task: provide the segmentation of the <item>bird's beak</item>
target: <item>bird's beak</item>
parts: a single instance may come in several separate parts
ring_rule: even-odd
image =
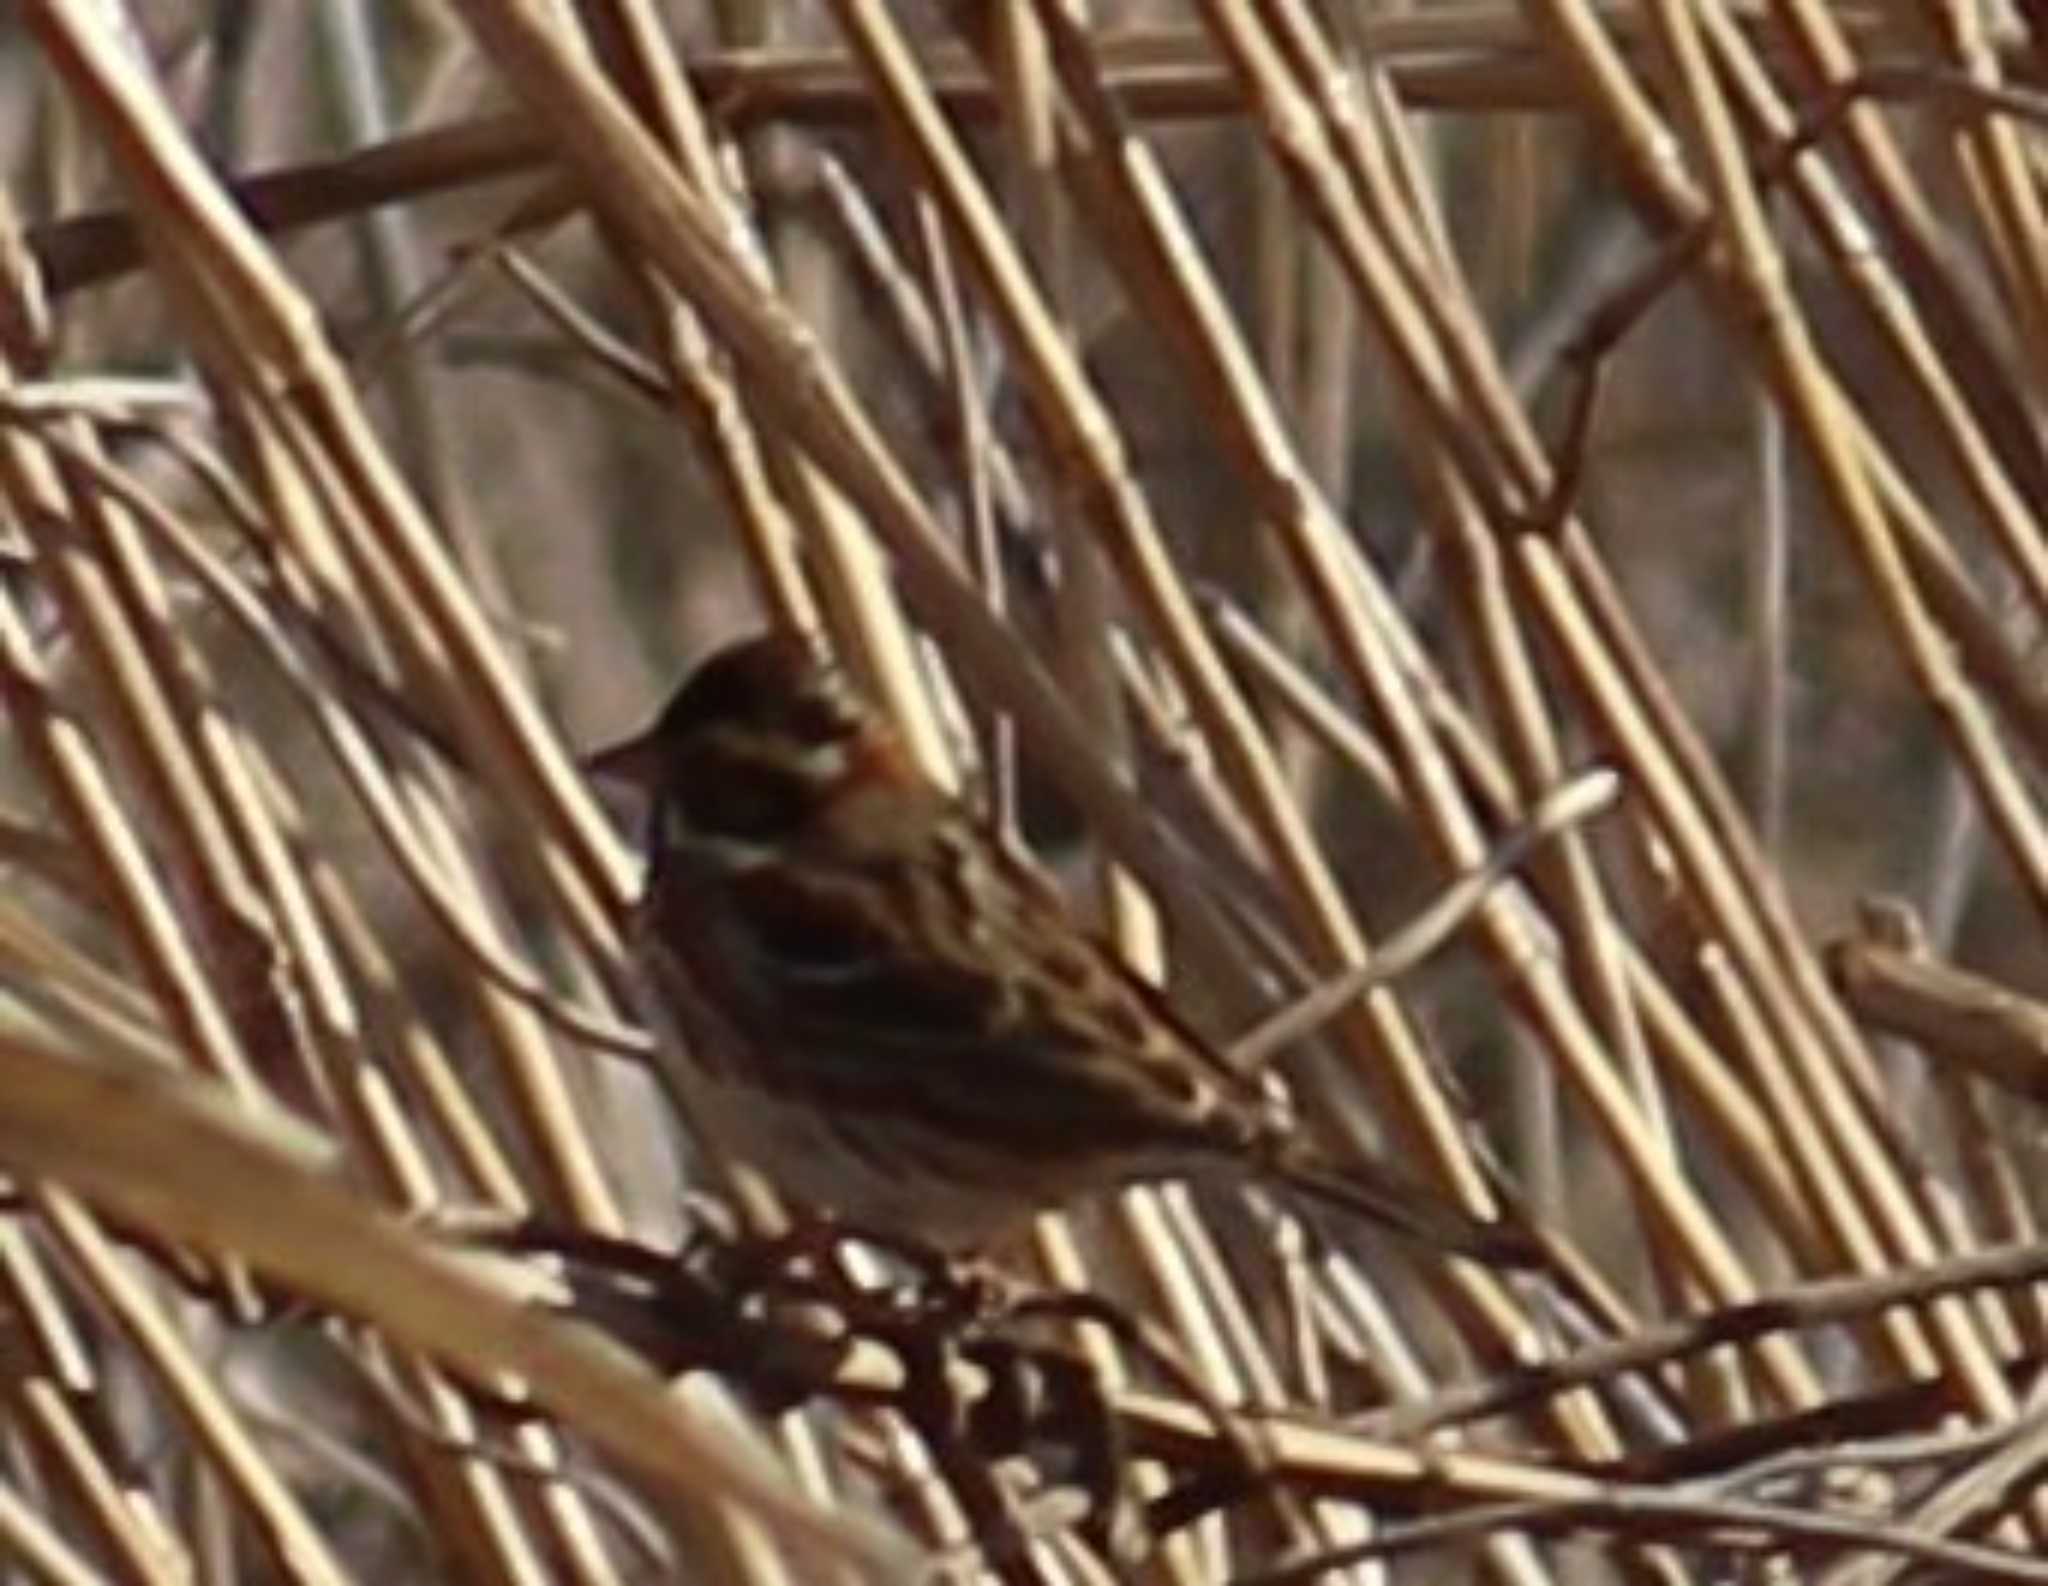
[[[650,727],[636,736],[581,758],[580,766],[592,780],[597,797],[615,818],[636,829],[645,820],[658,786],[660,759],[654,730]]]
[[[655,732],[650,728],[629,739],[585,757],[580,762],[583,769],[592,779],[616,791],[635,791],[645,794],[653,788],[659,772],[659,760]]]

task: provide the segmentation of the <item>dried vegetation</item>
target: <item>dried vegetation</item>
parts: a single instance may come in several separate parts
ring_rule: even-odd
[[[757,5],[22,0],[0,24],[0,860],[0,1384],[0,1576],[41,1581],[833,1581],[984,1571],[1007,1582],[1415,1580],[2044,1579],[2040,1383],[2048,1334],[2034,1188],[2048,1059],[2043,977],[2048,298],[2037,7],[1544,0],[1374,9],[1358,1]],[[1294,1229],[1271,1209],[1167,1187],[1044,1220],[999,1287],[750,1270],[714,1242],[674,1260],[691,1172],[646,1078],[621,927],[637,881],[630,832],[594,803],[577,756],[638,726],[690,657],[763,620],[822,626],[915,738],[1224,1040],[1329,984],[1603,767],[1615,780],[1462,900],[1442,951],[1320,1011],[1275,1060],[1316,1126],[1546,1230],[1553,1268],[1514,1278]]]

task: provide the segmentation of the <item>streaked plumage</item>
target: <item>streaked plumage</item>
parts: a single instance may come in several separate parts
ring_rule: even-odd
[[[1376,1172],[1334,1168],[1281,1126],[1151,989],[1073,921],[1057,895],[912,764],[899,739],[838,671],[795,638],[773,635],[726,647],[693,673],[645,738],[605,756],[599,771],[631,772],[651,794],[649,874],[637,936],[656,993],[682,1040],[663,1042],[665,1067],[697,1125],[801,1201],[944,1247],[975,1246],[1045,1209],[1125,1181],[1215,1173],[1263,1178],[1444,1249],[1504,1262],[1528,1258],[1523,1237]]]

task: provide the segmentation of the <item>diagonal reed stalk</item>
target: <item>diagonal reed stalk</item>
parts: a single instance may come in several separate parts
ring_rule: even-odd
[[[1844,4],[1367,7],[1006,0],[715,7],[680,24],[646,0],[161,8],[24,0],[0,56],[37,113],[9,120],[0,203],[0,701],[6,725],[0,914],[0,1314],[9,1318],[0,1558],[35,1580],[808,1580],[1367,1579],[1390,1556],[1504,1581],[1719,1578],[1735,1556],[1854,1578],[2041,1579],[2034,1102],[2048,1091],[2037,959],[2048,877],[2041,785],[2048,290],[2034,20]],[[1525,1279],[1302,1230],[1270,1206],[1160,1185],[1042,1219],[997,1286],[1087,1292],[1087,1304],[916,1311],[842,1273],[793,1306],[707,1257],[661,1262],[704,1175],[650,1088],[626,936],[637,862],[576,762],[640,724],[690,657],[763,621],[820,627],[902,724],[930,772],[983,805],[1224,1048],[1270,1062],[1321,1135],[1541,1228],[1552,1265]],[[1374,953],[1448,888],[1458,897],[1452,951]],[[1051,1394],[1000,1435],[1011,1370]]]

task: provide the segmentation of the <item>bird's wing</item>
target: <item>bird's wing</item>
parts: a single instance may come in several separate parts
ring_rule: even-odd
[[[718,945],[728,992],[754,997],[746,1023],[768,1037],[766,1060],[802,1069],[809,1090],[849,1116],[917,1118],[967,1153],[1014,1160],[1020,1172],[1091,1163],[1088,1175],[1109,1179],[1230,1161],[1314,1200],[1434,1246],[1505,1264],[1530,1264],[1537,1256],[1521,1231],[1470,1216],[1430,1189],[1372,1164],[1335,1167],[1305,1138],[1274,1127],[1154,989],[1127,970],[1107,945],[1077,927],[1056,896],[975,829],[950,825],[926,832],[913,852],[867,850],[857,867],[825,862],[765,865],[724,879],[696,911]]]
[[[736,988],[756,999],[751,1024],[775,1032],[783,1063],[803,1063],[815,1084],[849,1106],[917,1108],[967,1131],[1027,1135],[1060,1153],[1138,1156],[1233,1149],[1256,1134],[1255,1115],[1211,1078],[1209,1060],[1156,994],[1127,972],[1106,946],[1076,927],[1054,895],[964,821],[927,826],[913,849],[869,849],[857,861],[766,865],[725,878],[696,915],[715,936],[728,994]]]

